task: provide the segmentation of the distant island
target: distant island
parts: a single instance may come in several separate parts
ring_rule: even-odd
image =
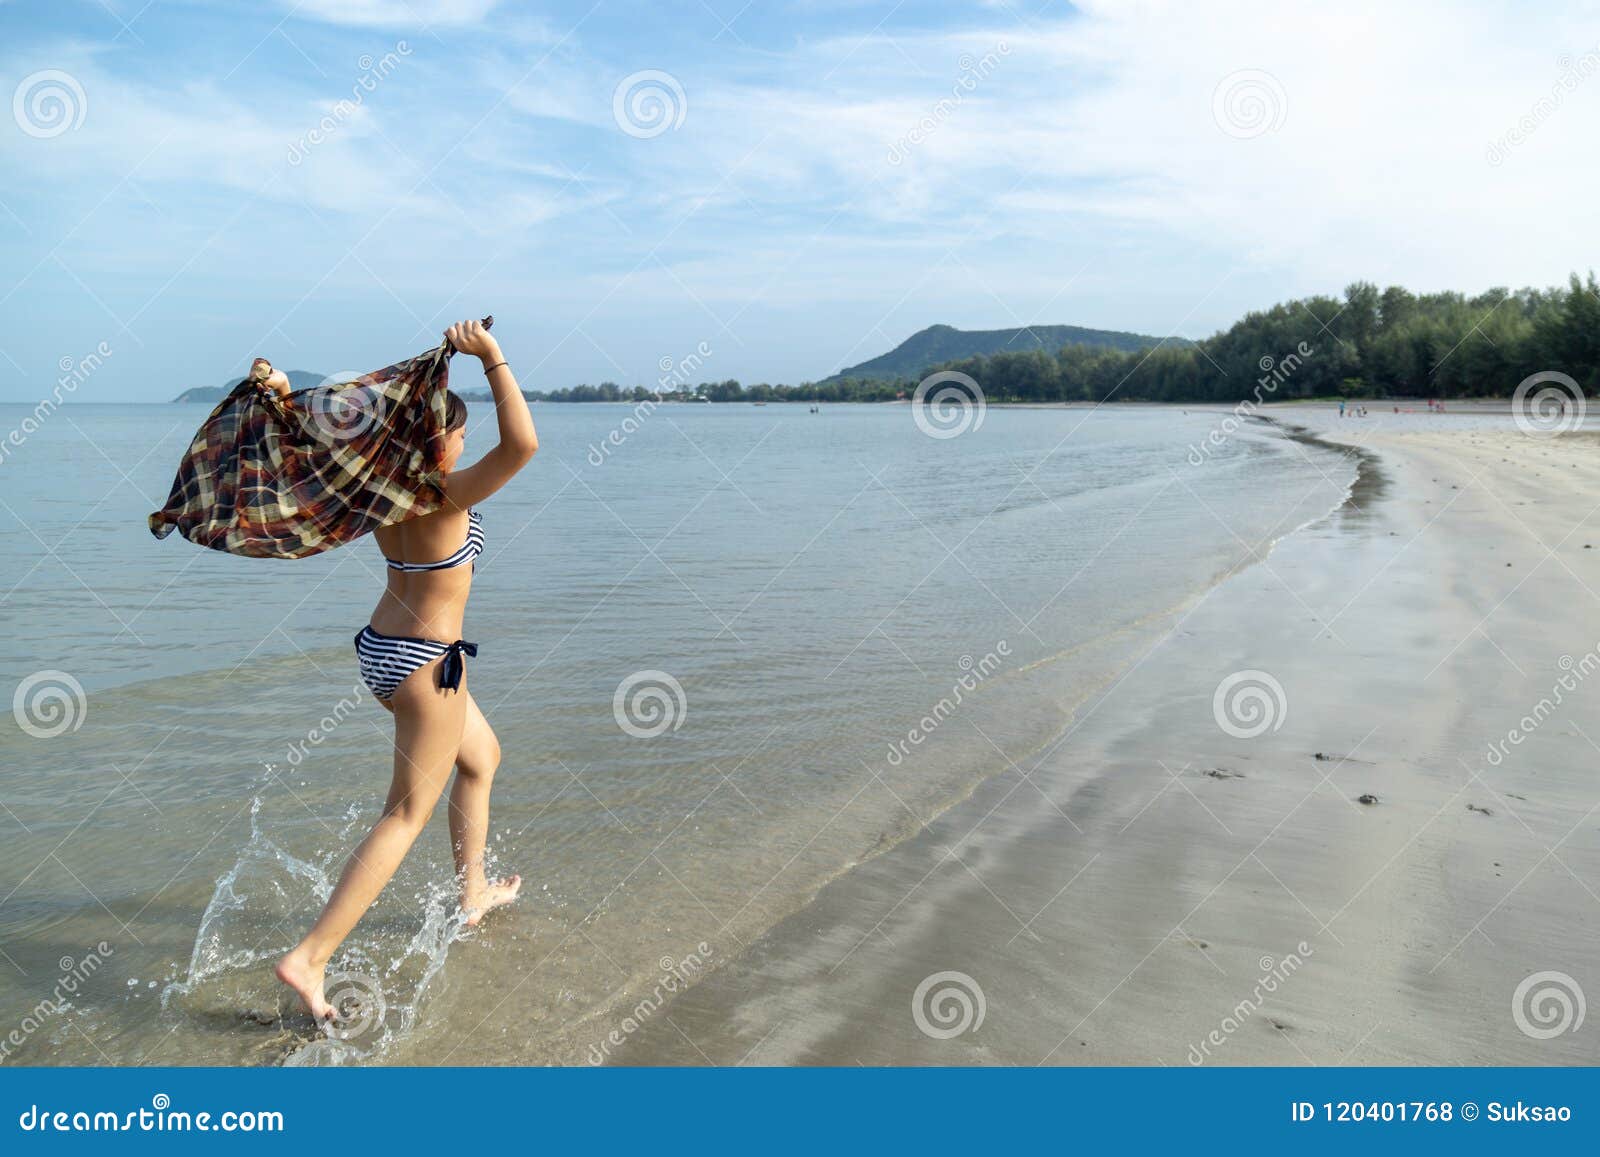
[[[1249,314],[1225,330],[1198,342],[1052,325],[1001,331],[963,331],[940,325],[922,331],[887,354],[820,381],[794,385],[742,384],[735,380],[627,389],[612,382],[527,394],[531,400],[566,402],[878,402],[910,399],[927,375],[946,370],[972,378],[988,403],[1046,403],[1115,401],[1226,404],[1345,396],[1464,398],[1509,396],[1527,376],[1543,369],[1566,375],[1588,396],[1600,391],[1600,287],[1593,273],[1571,275],[1567,286],[1416,294],[1402,287],[1355,281],[1340,294],[1293,299]],[[1070,339],[1052,350],[1049,345],[1064,333]],[[1075,340],[1093,334],[1107,340]]]
[[[222,386],[198,386],[185,390],[172,400],[175,403],[194,403],[215,404],[225,397],[244,380],[242,376],[231,378]],[[292,390],[306,389],[317,385],[326,380],[326,375],[305,371],[292,370],[286,372]]]
[[[896,400],[932,369],[958,360],[1013,354],[1040,353],[1052,355],[1068,346],[1138,354],[1165,344],[1182,347],[1193,344],[1183,339],[1065,325],[1043,325],[995,330],[965,330],[937,323],[914,334],[892,350],[814,383],[808,381],[797,386],[757,384],[745,387],[736,381],[708,382],[693,386],[663,380],[654,391],[640,385],[629,389],[612,382],[547,391],[524,391],[530,400],[561,402],[611,402],[644,400],[710,402],[820,401],[824,402]],[[462,395],[469,401],[488,401],[492,396],[485,390]]]
[[[1600,287],[1592,271],[1585,278],[1573,273],[1566,286],[1416,294],[1401,287],[1354,281],[1340,296],[1320,295],[1285,302],[1249,314],[1225,330],[1199,341],[1062,325],[967,331],[940,324],[921,330],[890,351],[818,381],[794,385],[688,380],[702,360],[690,358],[653,385],[625,387],[609,381],[549,391],[523,390],[528,400],[555,402],[764,403],[771,402],[842,403],[908,400],[928,374],[948,370],[971,378],[988,402],[1044,403],[1118,401],[1231,404],[1249,399],[1282,401],[1333,396],[1459,398],[1509,396],[1523,379],[1542,369],[1571,377],[1588,396],[1600,391]],[[196,388],[180,393],[175,402],[216,402],[237,383]],[[323,375],[289,370],[292,389],[322,383]],[[462,393],[467,401],[489,401],[487,390]]]
[[[1069,325],[1047,325],[995,330],[963,330],[939,323],[916,333],[889,352],[843,370],[818,384],[825,385],[850,379],[859,380],[901,381],[919,378],[927,368],[967,358],[1009,353],[1025,353],[1037,350],[1052,354],[1070,345],[1142,353],[1162,344],[1163,338],[1126,332],[1092,329]],[[1178,345],[1190,345],[1185,339],[1167,339]]]

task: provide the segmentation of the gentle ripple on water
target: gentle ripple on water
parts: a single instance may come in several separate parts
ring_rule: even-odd
[[[922,435],[905,407],[662,406],[597,464],[589,450],[632,414],[629,406],[536,406],[543,451],[513,486],[483,506],[488,537],[465,633],[483,645],[468,682],[502,739],[491,855],[527,878],[525,901],[463,944],[448,907],[450,859],[439,818],[335,963],[378,980],[387,1010],[371,1041],[303,1048],[311,1032],[280,998],[265,963],[298,938],[381,799],[388,779],[388,717],[359,693],[349,638],[368,616],[384,574],[369,542],[292,564],[237,559],[150,537],[144,526],[203,407],[73,406],[8,459],[0,570],[7,626],[6,687],[44,668],[68,672],[87,690],[81,727],[44,740],[12,728],[0,740],[0,940],[17,967],[0,984],[0,1015],[20,1017],[56,983],[59,961],[106,941],[116,953],[76,1000],[14,1053],[23,1062],[498,1062],[579,1061],[668,963],[699,949],[725,960],[849,865],[904,838],[986,776],[1010,771],[1062,731],[1076,708],[1197,593],[1341,501],[1353,468],[1334,454],[1253,428],[1239,431],[1197,467],[1187,456],[1221,416],[1141,408],[990,410],[981,429],[947,440]],[[666,671],[683,688],[683,717],[653,738],[626,734],[612,712],[618,684],[639,670]],[[926,739],[889,754],[986,655],[999,664]],[[474,406],[468,446],[492,436],[492,414]]]

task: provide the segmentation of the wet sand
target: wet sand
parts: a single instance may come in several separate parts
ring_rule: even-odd
[[[1275,415],[1373,454],[1349,504],[1210,591],[1108,689],[1081,708],[1056,746],[1007,766],[918,835],[832,881],[812,902],[692,988],[622,1023],[609,1060],[625,1064],[1568,1064],[1600,1062],[1600,1024],[1575,1025],[1559,999],[1600,990],[1600,587],[1600,441],[1593,434],[1534,439],[1504,420],[1381,416],[1342,425],[1324,411],[1295,407]],[[1232,693],[1214,706],[1218,685],[1240,672]]]

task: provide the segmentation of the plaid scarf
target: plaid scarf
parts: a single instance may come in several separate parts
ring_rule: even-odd
[[[151,533],[163,539],[174,530],[197,545],[248,557],[301,558],[347,543],[376,528],[437,510],[444,500],[440,468],[446,451],[446,403],[450,346],[446,345],[347,382],[323,385],[281,396],[263,384],[272,366],[258,358],[250,377],[233,389],[203,423],[182,460],[165,507],[147,518]]]

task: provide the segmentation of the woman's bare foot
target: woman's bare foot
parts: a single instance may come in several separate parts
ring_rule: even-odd
[[[522,880],[519,874],[508,877],[486,882],[478,886],[463,888],[462,905],[467,927],[476,927],[487,912],[495,908],[511,903],[519,894]]]
[[[279,980],[297,993],[307,1009],[319,1025],[334,1018],[336,1010],[326,999],[324,992],[326,964],[312,966],[308,955],[296,948],[280,960],[274,970]]]

